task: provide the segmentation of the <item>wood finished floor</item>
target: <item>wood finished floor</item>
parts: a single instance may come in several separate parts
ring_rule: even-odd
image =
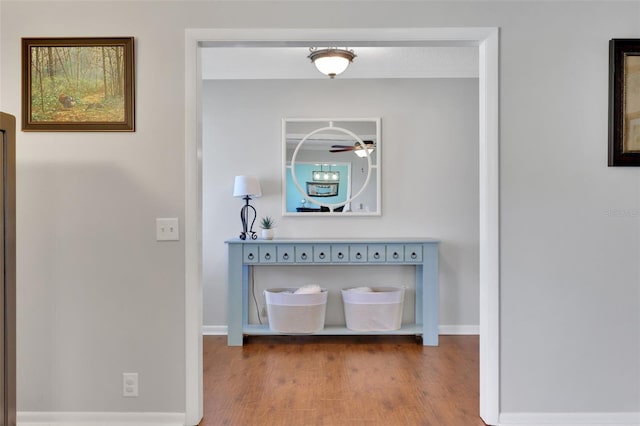
[[[226,336],[204,336],[204,417],[199,426],[239,425],[244,426],[369,425],[392,426],[396,425],[485,426],[479,416],[478,336],[440,336],[439,347],[423,347],[411,336],[265,336],[248,338],[243,347],[227,347]]]

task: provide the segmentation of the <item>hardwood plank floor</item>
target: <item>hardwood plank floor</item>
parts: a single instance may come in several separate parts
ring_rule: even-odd
[[[226,336],[204,336],[204,418],[199,426],[239,425],[243,426],[370,425],[392,426],[397,425],[484,426],[479,414],[478,336],[440,336],[440,347],[424,347],[410,336],[265,336],[248,338],[243,347],[227,347]]]

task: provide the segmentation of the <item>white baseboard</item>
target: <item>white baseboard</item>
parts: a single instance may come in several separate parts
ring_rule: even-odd
[[[135,413],[113,412],[19,412],[17,414],[17,425],[20,426],[185,426],[185,413]]]
[[[226,326],[209,326],[205,325],[203,326],[202,327],[202,334],[205,335],[227,335],[228,333],[228,327]]]
[[[439,325],[439,335],[480,335],[479,325]]]
[[[439,335],[479,335],[479,325],[439,325]],[[227,335],[227,326],[208,326],[204,325],[206,326],[202,326],[202,335]]]
[[[500,426],[640,426],[640,412],[606,413],[597,412],[593,413],[501,413],[499,418],[500,420]]]

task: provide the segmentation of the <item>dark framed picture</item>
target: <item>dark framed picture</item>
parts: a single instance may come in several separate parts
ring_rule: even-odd
[[[328,182],[324,183],[312,182],[306,182],[307,195],[315,197],[331,197],[338,195],[339,182]]]
[[[22,38],[22,131],[135,131],[134,115],[135,109],[134,37],[115,38],[107,37],[92,38]]]
[[[640,166],[640,39],[611,39],[609,46],[609,135],[608,166]]]

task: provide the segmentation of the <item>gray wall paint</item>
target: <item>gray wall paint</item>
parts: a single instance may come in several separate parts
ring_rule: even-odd
[[[553,2],[334,2],[327,8],[325,2],[41,2],[3,1],[0,5],[1,109],[19,116],[20,60],[19,45],[21,36],[134,35],[137,41],[137,132],[130,134],[19,133],[17,156],[18,232],[18,410],[49,411],[180,411],[184,409],[184,248],[182,243],[159,244],[154,241],[154,217],[184,216],[184,28],[256,28],[367,27],[500,26],[501,240],[501,411],[506,412],[640,412],[640,266],[640,216],[640,170],[606,168],[608,39],[640,36],[640,5],[634,1]],[[141,398],[124,400],[120,395],[120,372],[141,371]]]
[[[204,324],[209,325],[226,325],[226,247],[222,242],[239,234],[242,226],[238,217],[242,201],[231,197],[234,174],[257,174],[263,182],[263,196],[251,202],[258,209],[258,216],[270,215],[278,221],[277,236],[295,238],[429,237],[441,239],[441,323],[447,325],[478,325],[478,79],[327,80],[279,80],[205,81],[203,93],[203,163],[204,293]],[[281,186],[282,164],[281,120],[286,117],[382,117],[382,216],[362,218],[281,217]],[[381,272],[385,268],[373,267],[350,280],[336,278],[331,288],[339,289],[368,282],[391,285],[399,279],[392,273]],[[284,272],[270,279],[264,279],[257,288],[283,287]],[[327,315],[327,324],[339,323],[342,313],[339,309],[335,316]],[[412,288],[416,286],[411,275],[401,283]],[[310,275],[306,280],[317,280],[319,275]]]
[[[617,217],[609,213],[623,208],[638,213],[640,205],[640,170],[632,168],[607,168],[608,39],[639,36],[638,13],[639,3],[587,3],[571,12],[562,4],[539,8],[532,4],[524,4],[502,32],[501,47],[501,302],[502,406],[504,411],[565,411],[640,411],[640,223],[640,214]]]

